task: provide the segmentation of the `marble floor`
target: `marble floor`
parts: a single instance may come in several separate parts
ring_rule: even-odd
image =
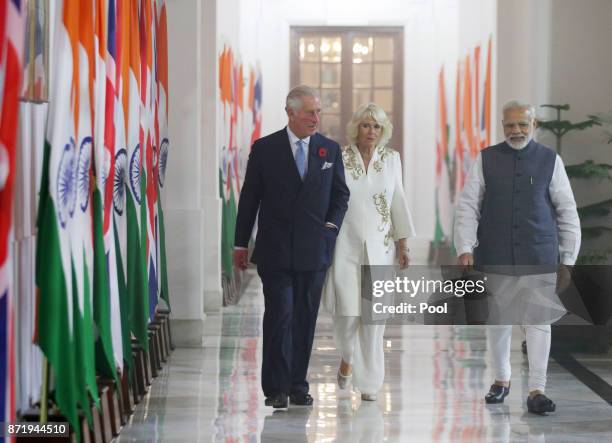
[[[612,442],[612,406],[599,395],[551,358],[549,365],[547,393],[557,404],[557,412],[545,418],[526,413],[526,359],[520,351],[521,332],[515,326],[512,355],[512,390],[503,405],[487,406],[482,399],[492,379],[486,346],[486,328],[471,326],[390,326],[385,333],[386,379],[377,402],[363,402],[357,394],[338,390],[335,379],[339,360],[331,335],[331,318],[323,313],[319,318],[309,376],[315,402],[312,407],[291,407],[283,412],[265,406],[260,387],[261,342],[263,302],[259,280],[254,277],[238,305],[224,308],[220,314],[207,316],[203,349],[175,349],[161,375],[156,378],[148,394],[118,438],[118,442],[481,442]],[[612,383],[612,355],[583,355],[575,357],[606,383]]]

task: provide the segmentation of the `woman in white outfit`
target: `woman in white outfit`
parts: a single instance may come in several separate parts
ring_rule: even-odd
[[[337,377],[340,387],[345,388],[351,380],[355,388],[360,391],[364,400],[375,400],[384,380],[384,361],[383,344],[384,324],[367,324],[362,320],[361,303],[361,266],[365,264],[376,265],[392,265],[399,262],[400,267],[405,268],[409,263],[407,237],[414,235],[414,229],[406,201],[402,183],[402,171],[399,153],[385,145],[392,135],[392,124],[382,108],[372,102],[360,107],[355,113],[347,126],[347,133],[350,145],[343,148],[343,160],[347,185],[350,190],[349,206],[336,242],[333,261],[327,275],[323,293],[323,305],[334,314],[334,333],[337,347],[342,355]]]

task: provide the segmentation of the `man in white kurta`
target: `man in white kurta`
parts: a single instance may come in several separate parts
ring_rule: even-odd
[[[343,159],[346,183],[349,188],[351,195],[343,226],[338,236],[332,265],[329,269],[323,293],[324,304],[334,315],[336,341],[344,362],[353,365],[353,386],[363,393],[375,395],[381,387],[384,377],[384,361],[383,344],[384,324],[366,324],[362,321],[361,300],[362,265],[394,265],[396,254],[395,241],[415,235],[403,188],[401,164],[399,153],[385,146],[376,146],[367,170],[358,149],[354,144],[343,148]]]
[[[482,268],[511,269],[510,276],[502,272],[488,275],[487,290],[492,304],[497,308],[495,326],[488,326],[488,336],[495,374],[495,381],[485,399],[487,403],[501,403],[509,393],[511,372],[510,355],[512,324],[520,324],[525,328],[529,362],[529,395],[527,403],[529,412],[542,413],[555,411],[555,404],[544,395],[551,332],[550,323],[555,320],[555,312],[545,308],[552,305],[555,295],[558,264],[573,265],[577,258],[580,246],[580,224],[571,187],[561,158],[551,150],[533,141],[535,125],[534,110],[532,106],[512,101],[505,104],[503,122],[506,141],[481,151],[477,157],[463,189],[456,210],[454,242],[461,265],[478,265]],[[524,298],[520,323],[504,322],[505,317],[520,298]],[[539,298],[541,303],[532,303]]]

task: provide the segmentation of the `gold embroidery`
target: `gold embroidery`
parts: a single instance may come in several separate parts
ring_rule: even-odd
[[[394,231],[393,226],[394,225],[390,224],[389,229],[386,234],[384,238],[384,244],[387,249],[386,251],[387,255],[390,251],[390,247],[392,239],[393,241]]]
[[[383,166],[383,164],[388,156],[392,155],[393,151],[393,150],[385,146],[378,146],[377,149],[379,156],[379,157],[373,164],[373,166],[376,172],[382,172]]]
[[[391,241],[394,235],[393,230],[393,226],[391,221],[390,210],[386,197],[386,189],[384,192],[377,194],[373,194],[373,200],[377,211],[381,217],[381,221],[377,229],[381,232],[387,231],[384,238],[384,245],[386,248],[386,253],[389,254],[391,247]]]
[[[350,146],[347,146],[342,149],[342,156],[345,170],[349,170],[354,180],[359,180],[360,176],[364,174],[364,170],[358,160],[356,155],[354,151]]]
[[[373,195],[373,200],[377,211],[381,217],[381,222],[379,226],[379,231],[384,231],[386,226],[390,221],[390,213],[388,204],[386,198],[385,192]]]

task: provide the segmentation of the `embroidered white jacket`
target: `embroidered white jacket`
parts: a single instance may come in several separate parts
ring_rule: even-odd
[[[402,173],[399,153],[385,146],[377,146],[370,161],[367,172],[357,146],[351,145],[342,148],[346,182],[351,192],[347,211],[336,242],[333,261],[328,273],[323,294],[325,308],[339,315],[360,315],[360,306],[361,264],[390,265],[395,263],[395,241],[415,235],[411,215],[408,209],[402,182]]]

